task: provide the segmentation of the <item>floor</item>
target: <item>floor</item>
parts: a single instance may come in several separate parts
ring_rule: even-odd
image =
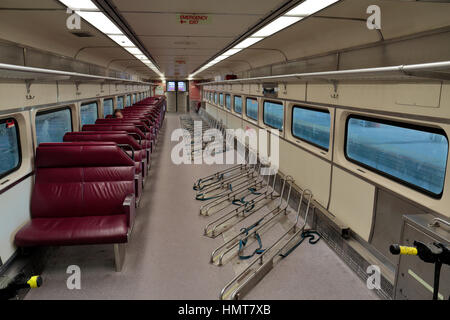
[[[207,220],[198,214],[200,203],[194,199],[193,182],[198,178],[223,169],[224,165],[174,165],[171,160],[171,149],[178,142],[171,142],[171,132],[180,126],[179,115],[168,114],[159,139],[157,150],[152,156],[152,166],[138,213],[134,231],[128,244],[125,264],[122,273],[114,272],[113,246],[103,246],[60,247],[55,249],[50,258],[43,273],[44,285],[40,288],[29,292],[25,299],[206,299],[218,299],[221,289],[236,275],[230,263],[220,267],[208,263],[210,252],[223,243],[223,237],[213,239],[203,236],[203,229]],[[286,259],[282,260],[245,298],[250,299],[378,299],[377,295],[367,287],[339,257],[322,240],[316,245],[303,244]],[[81,289],[68,289],[67,282],[70,276],[66,271],[70,265],[79,266],[81,271]]]

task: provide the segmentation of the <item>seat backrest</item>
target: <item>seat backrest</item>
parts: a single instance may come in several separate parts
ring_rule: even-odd
[[[95,124],[83,125],[82,130],[83,131],[125,131],[129,133],[133,133],[139,135],[142,139],[146,139],[146,137],[143,131],[138,128],[134,125],[130,124],[120,124],[116,123],[118,124]]]
[[[65,142],[86,142],[90,141],[105,142],[114,142],[118,144],[129,145],[135,150],[140,150],[143,148],[136,139],[125,131],[83,131],[79,132],[69,132],[64,135],[63,140]]]
[[[113,142],[75,142],[71,143],[41,143],[36,151],[35,180],[31,203],[31,212],[32,218],[99,216],[125,214],[123,203],[127,195],[133,195],[135,191],[134,177],[135,173],[135,163],[128,155]]]

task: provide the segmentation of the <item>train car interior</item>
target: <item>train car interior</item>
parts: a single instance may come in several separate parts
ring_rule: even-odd
[[[450,192],[449,147],[450,125],[450,1],[444,0],[100,0],[0,0],[0,300],[446,300],[450,299]]]

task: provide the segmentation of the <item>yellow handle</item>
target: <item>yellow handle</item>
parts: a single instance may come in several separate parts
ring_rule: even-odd
[[[37,288],[41,286],[42,282],[42,278],[39,276],[32,276],[27,282],[27,283],[30,287],[31,288]]]
[[[400,246],[400,254],[403,255],[417,255],[418,253],[418,251],[416,247],[414,247]]]

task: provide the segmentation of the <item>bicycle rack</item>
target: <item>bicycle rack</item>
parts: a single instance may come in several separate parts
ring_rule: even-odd
[[[239,175],[242,171],[247,170],[247,164],[240,164],[224,170],[222,170],[217,172],[211,175],[198,179],[194,184],[193,189],[198,191],[203,189],[206,187],[210,186],[212,183],[217,182],[223,179],[222,177],[228,174],[236,174],[233,172],[238,171]],[[208,184],[204,185],[202,185],[206,182],[210,182]]]
[[[224,232],[230,229],[233,225],[246,219],[252,215],[257,212],[266,205],[263,201],[268,199],[270,196],[271,200],[278,198],[280,196],[274,196],[275,191],[275,187],[276,175],[272,175],[274,176],[273,182],[271,188],[268,183],[264,188],[267,189],[263,192],[259,192],[262,190],[256,190],[258,191],[255,197],[234,209],[228,211],[220,217],[207,225],[204,229],[204,235],[214,238]],[[231,222],[234,218],[233,224]],[[269,177],[269,183],[270,181],[270,175]],[[258,206],[256,205],[261,204]]]
[[[250,182],[254,178],[259,176],[260,164],[259,164],[249,169],[246,173],[242,174],[238,174],[223,180],[211,184],[203,189],[198,191],[196,195],[196,199],[200,200],[211,197],[215,197],[219,194],[212,194],[213,191],[220,190],[226,190],[222,192],[218,191],[221,195],[229,193],[233,191],[233,188],[240,186],[243,183]]]
[[[310,209],[310,206],[313,196],[310,190],[304,190],[301,195],[297,210],[297,214],[295,222],[292,225],[283,235],[253,261],[237,276],[230,281],[222,290],[220,294],[220,299],[223,300],[227,299],[234,300],[240,299],[254,287],[266,274],[272,270],[277,259],[281,259],[280,256],[283,252],[289,252],[295,247],[296,243],[294,240],[300,239],[305,227]],[[300,227],[297,226],[299,219],[302,205],[305,194],[309,195],[307,203],[304,224]]]
[[[210,261],[213,264],[217,262],[218,267],[223,265],[224,256],[228,256],[230,259],[230,253],[235,251],[233,256],[239,253],[238,247],[240,241],[247,241],[266,228],[272,226],[274,221],[284,213],[286,217],[291,194],[292,184],[294,181],[291,176],[287,176],[283,179],[283,183],[281,191],[281,195],[279,199],[279,203],[276,207],[266,214],[254,224],[255,228],[253,228],[251,233],[246,234],[246,230],[241,231],[240,233],[214,250],[211,254]],[[285,205],[283,205],[283,194],[284,196],[286,182],[290,183]]]

